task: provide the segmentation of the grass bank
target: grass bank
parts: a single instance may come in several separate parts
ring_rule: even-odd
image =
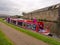
[[[35,38],[43,41],[49,44],[50,45],[60,45],[60,42],[53,38],[48,37],[37,33],[32,32],[29,30],[24,29],[16,26],[3,21],[3,20],[0,19],[0,21],[13,28],[20,31],[21,32],[23,32]]]
[[[0,45],[13,45],[10,41],[1,31],[1,28],[0,30]]]

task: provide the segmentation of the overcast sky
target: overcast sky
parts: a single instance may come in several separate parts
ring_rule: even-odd
[[[60,3],[60,0],[0,0],[0,13],[5,14],[11,14],[12,15],[21,14],[21,12],[30,12],[34,10],[40,9],[44,7],[45,7],[56,4]]]

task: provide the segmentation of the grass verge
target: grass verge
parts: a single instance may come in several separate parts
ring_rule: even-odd
[[[21,32],[23,32],[35,38],[43,41],[49,44],[50,45],[60,45],[60,42],[53,38],[48,37],[37,33],[32,32],[29,30],[24,29],[16,26],[3,21],[3,20],[0,19],[0,21],[13,28],[20,31]]]
[[[11,40],[7,39],[7,37],[1,32],[1,28],[0,31],[0,45],[14,45],[9,41]]]

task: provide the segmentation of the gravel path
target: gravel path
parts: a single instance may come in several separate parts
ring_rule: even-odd
[[[1,31],[11,40],[14,44],[15,45],[49,45],[39,40],[32,37],[28,35],[18,31],[8,26],[1,22],[0,23],[0,27],[2,30]]]

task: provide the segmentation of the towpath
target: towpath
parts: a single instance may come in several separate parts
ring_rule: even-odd
[[[0,23],[0,27],[2,30],[1,31],[14,43],[14,45],[49,45],[44,42],[34,38],[35,37],[32,37],[24,33],[18,31],[12,28],[1,22]]]

